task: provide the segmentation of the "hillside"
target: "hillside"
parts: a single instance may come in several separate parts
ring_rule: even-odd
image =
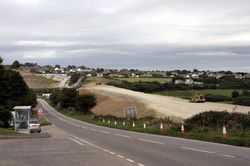
[[[127,101],[132,101],[144,104],[146,110],[155,110],[158,117],[162,117],[169,116],[176,120],[179,120],[191,117],[191,116],[204,111],[213,110],[221,111],[226,110],[230,112],[236,109],[235,111],[246,113],[250,111],[250,107],[242,106],[237,106],[229,104],[217,103],[205,102],[207,103],[189,103],[189,101],[183,99],[172,97],[149,94],[118,88],[111,86],[101,85],[97,85],[99,86],[87,87],[85,88],[92,92],[100,95],[107,96],[114,100]],[[104,107],[103,109],[108,109],[108,107],[106,108]]]

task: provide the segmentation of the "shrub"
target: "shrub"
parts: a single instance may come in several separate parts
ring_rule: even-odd
[[[76,104],[77,111],[83,112],[87,112],[88,111],[96,105],[96,97],[94,95],[90,94],[82,94],[84,95],[80,95],[77,97]]]
[[[206,95],[205,96],[206,101],[215,102],[230,101],[232,101],[232,98],[227,96],[219,95],[208,94]]]
[[[5,109],[4,107],[0,106],[0,127],[6,128],[9,127],[9,122],[12,117],[12,116],[11,112]]]
[[[246,106],[250,106],[250,96],[241,96],[237,98],[236,98],[234,103],[240,105]]]
[[[237,91],[233,91],[231,95],[232,98],[236,98],[239,97],[239,92]]]

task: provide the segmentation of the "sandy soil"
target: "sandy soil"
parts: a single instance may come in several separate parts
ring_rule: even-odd
[[[122,100],[107,96],[108,95],[101,95],[103,94],[93,92],[89,90],[84,89],[80,89],[80,94],[86,94],[90,93],[95,95],[97,98],[97,105],[90,111],[97,115],[112,115],[118,117],[124,117],[124,114],[123,109],[129,107],[136,107],[137,111],[137,118],[139,118],[149,116],[155,116],[155,111],[151,109],[147,109],[143,103],[130,99]]]
[[[146,110],[155,110],[158,117],[167,116],[171,117],[175,120],[180,120],[184,118],[188,118],[195,114],[205,111],[214,110],[221,111],[226,110],[230,112],[234,111],[246,113],[250,111],[250,107],[242,106],[237,106],[229,104],[217,103],[208,102],[204,103],[191,103],[187,100],[182,99],[173,97],[164,96],[149,94],[118,88],[112,86],[102,85],[97,85],[99,86],[87,87],[85,88],[92,92],[100,95],[107,96],[116,101],[132,101],[137,102],[143,104]],[[110,109],[112,106],[110,102]]]

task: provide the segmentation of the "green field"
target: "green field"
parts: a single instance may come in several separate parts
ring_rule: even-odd
[[[59,82],[52,79],[49,79],[45,77],[41,76],[38,76],[38,79],[42,81],[43,83],[48,84],[54,84]]]
[[[0,135],[7,135],[18,134],[16,131],[2,128],[0,128]]]
[[[87,78],[84,82],[84,83],[95,82],[96,82],[96,77],[87,77]]]
[[[130,77],[126,78],[114,78],[114,79],[123,81],[134,82],[141,82],[139,81],[144,82],[151,82],[156,81],[162,83],[168,82],[172,81],[172,78],[167,77],[161,78],[139,78],[133,77]]]
[[[156,94],[166,96],[170,96],[182,98],[186,99],[190,99],[193,93],[197,91],[203,94],[204,95],[208,94],[219,95],[228,96],[230,97],[232,93],[233,89],[208,89],[204,90],[173,90],[158,92],[153,93]],[[241,94],[243,90],[236,90]]]

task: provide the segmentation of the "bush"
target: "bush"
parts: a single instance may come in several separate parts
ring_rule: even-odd
[[[239,97],[239,92],[237,91],[233,91],[231,95],[232,98],[236,98]]]
[[[83,112],[87,112],[88,111],[96,105],[96,97],[94,95],[90,94],[82,94],[84,95],[80,95],[77,97],[76,104],[77,111]]]
[[[12,116],[11,112],[5,109],[4,107],[0,106],[0,128],[3,127],[1,128],[5,128],[9,127],[9,121],[11,120]]]
[[[227,96],[219,95],[208,94],[206,95],[205,96],[206,101],[215,102],[230,101],[232,101],[232,98]]]
[[[241,96],[237,98],[236,98],[234,103],[240,105],[246,106],[250,106],[250,96]]]
[[[203,112],[193,116],[185,121],[185,125],[189,128],[193,130],[201,129],[206,128],[212,128],[216,130],[217,129],[222,127],[223,123],[225,123],[227,124],[229,129],[238,131],[241,130],[249,130],[250,128],[250,115],[245,114],[236,112],[230,113],[225,111],[221,112],[217,111],[206,111],[208,112]]]

